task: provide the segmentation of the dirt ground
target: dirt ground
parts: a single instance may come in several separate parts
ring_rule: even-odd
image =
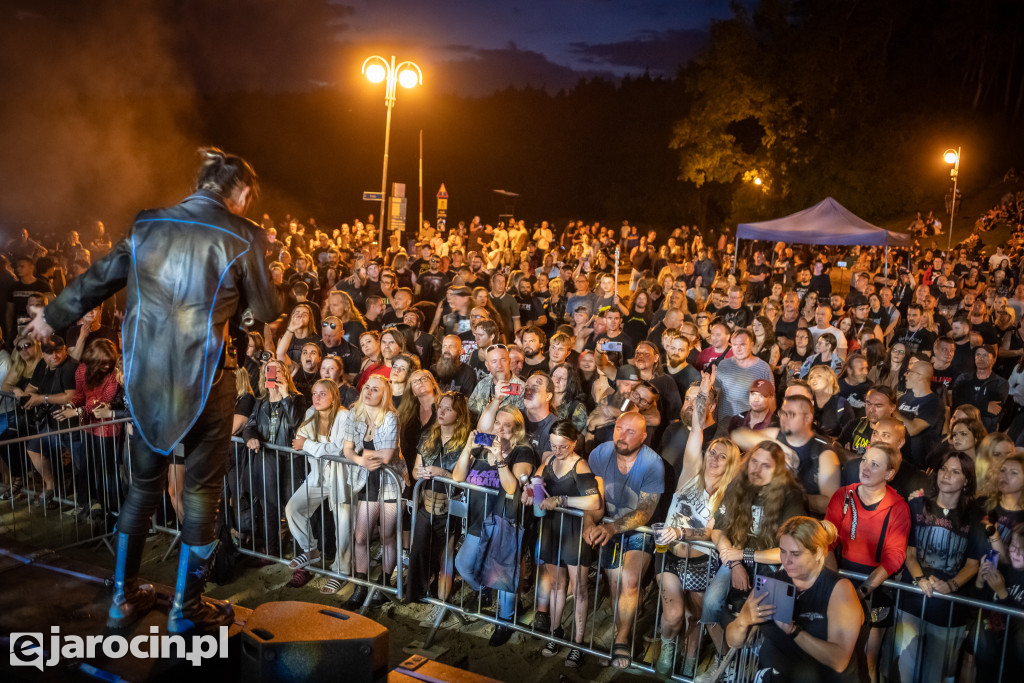
[[[565,648],[558,656],[548,658],[541,655],[544,640],[518,632],[504,647],[492,648],[487,643],[494,626],[481,619],[462,626],[453,618],[442,628],[429,651],[420,649],[430,629],[419,625],[430,609],[427,605],[390,603],[382,608],[368,610],[367,616],[389,628],[391,667],[397,666],[411,654],[424,654],[435,660],[502,681],[527,682],[640,681],[655,678],[638,670],[621,671],[607,667],[595,656],[587,655],[583,666],[575,670],[564,667]],[[57,548],[78,542],[59,551],[60,556],[95,566],[97,577],[113,574],[113,551],[101,541],[88,540],[87,527],[76,523],[67,511],[59,516],[51,512],[43,519],[36,507],[30,512],[22,501],[12,512],[10,504],[0,509],[0,535],[36,548]],[[287,587],[292,572],[282,563],[256,568],[250,560],[242,558],[234,580],[222,585],[208,584],[207,594],[251,609],[271,601],[295,600],[338,607],[349,597],[352,588],[344,587],[338,595],[325,596],[318,593],[323,577],[318,577],[302,588]],[[152,534],[147,542],[141,573],[146,580],[173,586],[177,568],[177,548],[170,548],[174,538],[163,532]],[[598,610],[595,647],[607,646],[610,616],[605,596]],[[640,632],[651,632],[649,625],[654,616],[654,601],[647,601]],[[0,594],[19,589],[0,580]],[[521,622],[531,623],[532,611],[522,613]]]

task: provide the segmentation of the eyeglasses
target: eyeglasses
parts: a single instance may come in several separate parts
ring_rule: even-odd
[[[17,350],[21,351],[26,350],[32,347],[32,343],[24,343],[24,344],[17,346]]]
[[[331,322],[326,322],[326,321],[322,323],[322,328],[328,328],[328,327],[333,330],[338,328],[336,327],[338,327],[337,323]]]

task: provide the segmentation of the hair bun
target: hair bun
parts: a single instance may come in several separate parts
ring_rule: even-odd
[[[819,523],[826,535],[828,540],[827,546],[831,546],[838,538],[838,529],[833,523],[827,520],[819,520]]]

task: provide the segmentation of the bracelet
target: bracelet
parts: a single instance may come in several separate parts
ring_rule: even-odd
[[[48,399],[50,398],[49,395],[44,395],[44,402],[47,404],[49,404],[50,400]]]
[[[955,592],[959,590],[960,584],[954,579],[956,578],[952,578],[947,581],[947,583],[953,591],[950,592]]]
[[[495,465],[496,469],[500,469],[508,467],[507,466],[507,462],[504,460],[499,460]]]
[[[566,495],[561,495],[559,498],[559,506],[563,508],[567,508],[567,500],[568,496]]]
[[[754,555],[755,551],[751,548],[745,548],[743,552],[743,561],[745,564],[752,565],[755,563]]]
[[[925,578],[924,575],[918,575],[920,576],[912,577],[912,579],[913,583],[917,583],[921,581],[921,580]]]
[[[794,629],[789,635],[790,635],[791,639],[795,639],[798,634],[803,630],[801,626],[799,624],[795,624]]]

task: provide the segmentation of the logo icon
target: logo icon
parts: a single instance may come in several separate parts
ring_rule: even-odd
[[[13,632],[10,636],[10,666],[33,666],[42,671],[44,670],[45,653],[43,647],[43,633]]]

